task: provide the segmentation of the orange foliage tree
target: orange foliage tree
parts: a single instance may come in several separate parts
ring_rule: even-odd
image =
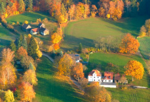
[[[97,13],[97,9],[96,5],[92,5],[91,12],[91,16],[94,17],[95,17]]]
[[[144,73],[144,69],[143,65],[139,62],[134,60],[132,60],[128,62],[126,68],[125,66],[126,69],[125,74],[133,77],[140,80],[141,79],[143,78]]]
[[[56,50],[60,49],[60,47],[58,43],[56,44],[54,44],[54,49]]]
[[[21,100],[27,102],[32,102],[32,99],[35,98],[35,93],[33,89],[33,85],[29,85],[31,84],[27,82],[28,83],[22,82],[21,86],[22,84],[22,86],[20,90],[21,96]]]
[[[85,12],[84,4],[80,2],[79,2],[76,7],[76,8],[75,12],[76,10],[75,17],[77,20],[83,18],[84,16],[84,10]]]
[[[132,34],[127,33],[129,34],[126,34],[122,40],[120,47],[120,52],[123,53],[128,53],[133,54],[137,52],[140,45],[137,39],[136,39],[132,36],[130,35]]]
[[[74,78],[79,81],[79,79],[83,78],[84,76],[82,63],[80,63],[76,64],[71,70],[71,73]]]
[[[60,42],[62,38],[62,36],[57,33],[55,33],[51,35],[52,43],[55,44]]]
[[[72,4],[74,5],[71,5],[68,12],[70,20],[74,19],[75,13],[75,11],[76,5]]]
[[[21,46],[17,51],[18,59],[21,59],[22,56],[27,56],[28,54],[26,50],[27,49],[25,49]]]

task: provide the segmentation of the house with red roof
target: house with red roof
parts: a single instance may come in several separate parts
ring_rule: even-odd
[[[31,29],[30,32],[33,36],[34,35],[38,34],[39,29],[37,28],[33,28],[35,29]]]
[[[97,70],[93,70],[89,73],[88,77],[88,81],[91,82],[101,82],[101,73]]]
[[[104,72],[104,76],[102,81],[105,82],[112,83],[113,81],[113,72]]]

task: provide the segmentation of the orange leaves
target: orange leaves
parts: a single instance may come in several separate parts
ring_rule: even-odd
[[[129,75],[136,78],[136,79],[140,79],[138,80],[142,79],[142,78],[144,74],[144,69],[143,65],[139,62],[134,60],[130,61],[129,61],[126,67],[127,69],[125,73],[127,75]]]
[[[83,68],[82,63],[78,63],[72,68],[72,72],[71,72],[73,77],[77,80],[78,80],[84,77]]]
[[[128,33],[127,36],[126,34],[122,40],[120,47],[120,51],[118,52],[124,53],[128,53],[133,54],[137,52],[140,45],[137,39],[136,39],[132,36],[130,36],[132,35]]]
[[[27,49],[25,49],[21,46],[17,51],[18,57],[20,60],[21,56],[27,56],[28,54],[26,50]]]
[[[59,44],[54,44],[54,49],[56,50],[60,49],[60,48]]]
[[[21,100],[23,101],[27,101],[31,102],[34,97],[35,99],[35,93],[33,89],[33,85],[31,85],[27,82],[28,83],[22,82],[22,85],[20,93],[21,91]]]

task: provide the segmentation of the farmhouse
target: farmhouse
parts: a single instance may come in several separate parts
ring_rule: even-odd
[[[23,24],[22,26],[22,30],[26,32],[30,31],[32,27],[28,24]]]
[[[35,29],[31,29],[30,32],[33,36],[34,35],[38,34],[39,29],[37,28],[33,28]]]
[[[48,35],[49,34],[49,30],[45,28],[40,28],[40,34],[43,35]]]
[[[128,82],[127,77],[126,79],[125,75],[122,75],[122,78],[121,76],[118,72],[116,75],[115,73],[115,82],[118,83],[127,84]]]
[[[113,72],[104,72],[104,77],[102,77],[101,73],[97,70],[93,70],[89,73],[88,77],[88,81],[91,82],[99,82],[100,86],[110,88],[116,88],[116,83],[113,82]]]
[[[76,61],[74,62],[79,63],[81,59],[79,54],[68,54]]]
[[[45,24],[43,23],[39,23],[38,28],[45,28]]]

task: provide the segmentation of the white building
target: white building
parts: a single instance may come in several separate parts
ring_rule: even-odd
[[[104,77],[102,77],[101,73],[97,70],[93,70],[89,73],[88,77],[88,81],[91,82],[99,82],[100,86],[103,87],[112,88],[116,88],[116,83],[113,82],[113,72],[104,72]]]
[[[88,77],[88,81],[91,82],[101,82],[101,73],[97,70],[93,70],[89,73]]]

